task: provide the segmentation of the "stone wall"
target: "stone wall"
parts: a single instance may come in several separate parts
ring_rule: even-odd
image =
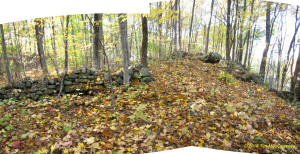
[[[55,78],[51,79],[44,77],[46,78],[44,78],[40,80],[34,80],[29,78],[25,78],[25,79],[12,84],[0,89],[0,99],[4,99],[15,98],[15,99],[30,98],[34,100],[38,100],[41,96],[48,95],[57,95],[59,91],[61,79],[59,78]],[[65,76],[64,86],[64,93],[83,92],[85,92],[87,83],[89,83],[92,85],[103,85],[103,83],[95,81],[99,75],[99,74],[91,70],[87,69],[80,69],[82,70],[77,70]]]
[[[123,71],[121,70],[114,73],[110,76],[110,74],[106,72],[102,72],[98,73],[89,69],[84,68],[84,69],[77,70],[65,76],[63,94],[72,93],[78,93],[87,94],[92,88],[90,87],[101,88],[107,88],[110,84],[110,77],[114,86],[119,86],[123,84]],[[39,100],[43,96],[48,95],[57,96],[60,88],[61,78],[54,78],[50,79],[46,77],[40,80],[35,80],[28,78],[26,78],[17,82],[7,86],[0,89],[0,100],[12,98],[19,100],[25,98],[29,98],[35,100]],[[143,82],[147,83],[153,81],[154,79],[148,68],[142,68],[141,66],[131,67],[129,68],[131,79],[137,79]]]

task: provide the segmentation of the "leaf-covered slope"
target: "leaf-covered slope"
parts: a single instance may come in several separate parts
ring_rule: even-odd
[[[136,81],[132,81],[132,87],[125,92],[122,88],[115,88],[117,111],[113,111],[111,105],[111,97],[108,91],[93,97],[89,96],[67,96],[61,99],[51,98],[38,102],[28,100],[14,104],[13,100],[0,107],[7,112],[1,112],[1,131],[0,146],[1,152],[31,152],[35,151],[44,152],[90,152],[95,151],[106,152],[128,152],[132,153],[157,151],[187,146],[198,146],[235,151],[254,152],[285,152],[296,153],[300,151],[299,146],[300,141],[299,132],[296,120],[300,118],[298,111],[273,93],[265,90],[260,86],[250,83],[234,80],[217,65],[207,64],[197,60],[192,61],[186,59],[169,63],[165,62],[152,65],[151,70],[155,77],[155,81],[146,86]],[[279,149],[284,146],[289,148]]]

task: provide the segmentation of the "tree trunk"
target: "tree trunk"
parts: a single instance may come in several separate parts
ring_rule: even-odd
[[[238,61],[241,65],[242,64],[243,52],[244,51],[243,44],[243,30],[244,22],[246,14],[245,14],[246,12],[247,4],[246,0],[244,0],[244,6],[242,18],[240,14],[239,13],[241,22],[240,24],[240,28],[239,39],[238,52],[239,54]]]
[[[231,4],[231,0],[227,0],[227,19],[226,34],[226,60],[229,61],[230,61],[230,49],[231,51],[230,46],[230,41],[231,37],[230,39],[231,27],[230,18]]]
[[[102,51],[102,53],[100,53],[100,66],[102,67],[100,67],[103,71],[104,69],[105,61],[104,56],[105,48],[104,41],[104,37],[103,22],[103,13],[99,14],[100,23],[99,26],[101,27],[99,27],[100,29],[99,31],[100,35],[99,33],[100,37],[100,42],[101,40],[100,44],[100,48]]]
[[[300,71],[300,46],[299,44],[299,49],[298,56],[296,64],[295,72],[294,73],[294,77],[293,77],[295,81],[296,85],[295,83],[295,88],[293,89],[294,95],[294,101],[299,101],[300,99],[300,73],[299,75]]]
[[[177,52],[177,26],[178,22],[175,18],[174,23],[173,27],[174,25],[174,51]],[[174,9],[175,7],[174,11],[177,12],[178,10],[178,1],[180,0],[175,0],[175,4]]]
[[[11,83],[12,81],[11,75],[10,72],[9,63],[6,51],[6,46],[4,34],[3,24],[0,24],[0,28],[2,40],[2,48],[4,60],[6,72],[8,82]]]
[[[83,22],[83,26],[84,30],[83,28],[84,34],[84,46],[85,60],[85,66],[87,69],[88,65],[88,60],[87,45],[87,29],[85,19],[86,19],[84,15],[82,13],[81,17]]]
[[[289,61],[290,57],[290,53],[292,49],[296,39],[296,36],[298,32],[300,26],[300,22],[298,22],[299,18],[298,20],[298,15],[299,7],[297,7],[296,11],[296,15],[295,30],[291,41],[288,49],[287,56],[286,60]],[[288,68],[289,62],[287,62],[284,66],[282,75],[281,88],[282,89],[283,89],[285,80],[286,78],[286,74],[288,70]]]
[[[192,37],[192,30],[194,17],[195,7],[195,0],[193,0],[192,13],[190,26],[189,33],[188,49],[188,52],[190,52],[191,41]]]
[[[266,38],[265,42],[266,44],[265,48],[263,52],[263,56],[261,61],[260,70],[259,74],[264,78],[265,76],[265,72],[267,57],[270,44],[271,38],[271,21],[270,16],[271,6],[271,2],[267,2],[266,19]]]
[[[64,73],[62,79],[61,78],[60,88],[58,96],[59,98],[64,88],[64,81],[65,77],[68,72],[69,67],[68,64],[69,64],[68,59],[69,55],[68,57],[68,41],[69,25],[69,14],[66,19],[67,20],[66,23],[66,27],[63,31],[64,35],[64,42],[65,56]]]
[[[207,30],[206,42],[205,47],[205,53],[208,53],[209,37],[210,35],[210,30],[212,17],[214,5],[214,0],[212,0],[211,3],[211,10],[209,22]]]
[[[141,63],[143,67],[148,67],[147,56],[148,36],[148,29],[147,22],[148,24],[147,17],[143,16],[145,17],[142,16],[142,28],[143,38],[142,43],[141,58]]]
[[[54,65],[57,75],[59,75],[59,65],[57,59],[56,43],[55,40],[56,38],[55,25],[54,19],[52,17],[52,27],[51,25],[52,29],[52,38],[51,36],[52,42],[51,40],[52,44],[51,42],[52,45],[54,58]]]
[[[123,58],[123,63],[124,73],[123,78],[124,84],[125,86],[129,86],[130,82],[129,83],[130,78],[128,68],[129,64],[128,45],[127,26],[127,15],[125,14],[119,14],[118,17],[120,31],[121,39],[122,50]]]
[[[100,45],[99,41],[100,37],[100,14],[94,14],[94,27],[93,25],[94,31],[94,67],[96,70],[100,70],[100,54],[99,49],[100,51]]]
[[[180,4],[180,0],[178,0],[177,6],[178,8],[179,13],[178,16],[178,38],[179,50],[182,51],[182,37],[181,39],[182,35],[182,30],[181,26],[182,28],[181,21],[181,11]]]
[[[94,49],[94,45],[90,45],[92,44],[93,41],[94,43],[93,36],[94,32],[93,31],[93,24],[91,23],[89,23],[90,32],[89,33],[89,39],[90,51],[90,55],[89,55],[91,63],[90,61],[90,67],[91,69],[93,67],[94,59],[93,55],[94,51],[93,53]],[[87,17],[89,16],[87,15],[86,15]]]
[[[35,22],[35,28],[37,44],[38,52],[40,60],[40,63],[44,74],[48,74],[48,71],[46,62],[44,53],[43,42],[44,30],[43,32],[44,23],[43,19],[39,18],[34,20]]]
[[[162,16],[162,13],[159,13],[158,18],[158,24],[159,38],[159,58],[160,60],[163,56],[162,55],[162,24],[161,20]],[[162,2],[159,2],[158,4],[158,8],[161,9],[162,9]]]

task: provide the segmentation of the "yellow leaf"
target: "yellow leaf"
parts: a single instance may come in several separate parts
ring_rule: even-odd
[[[10,150],[10,148],[6,146],[5,149],[8,153]]]
[[[200,143],[197,145],[200,147],[202,147],[204,142],[204,140],[200,139],[199,138]]]
[[[78,143],[78,144],[77,148],[82,149],[85,147],[83,143]]]
[[[256,90],[260,92],[261,90],[262,89],[258,89]]]
[[[51,152],[52,154],[55,149],[57,143],[53,144],[55,145],[52,145],[50,149],[51,149]]]
[[[89,147],[92,148],[97,149],[101,149],[101,148],[98,142],[94,143]]]
[[[86,144],[90,144],[94,143],[94,139],[96,138],[93,137],[91,137],[84,140],[84,142],[88,143]]]
[[[64,149],[63,152],[65,154],[69,153],[69,150],[68,149]]]

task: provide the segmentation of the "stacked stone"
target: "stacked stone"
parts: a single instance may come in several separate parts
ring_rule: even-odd
[[[20,100],[21,99],[26,98],[30,98],[34,100],[37,100],[46,95],[57,95],[59,91],[61,79],[57,78],[52,79],[44,78],[41,80],[33,80],[29,78],[25,78],[25,79],[12,84],[0,89],[0,99],[7,99],[12,98]],[[77,70],[72,73],[65,76],[64,85],[64,93],[86,92],[87,88],[87,83],[90,83],[91,86],[95,86],[97,85],[102,86],[104,85],[103,81],[97,81],[98,73],[88,69],[80,69],[82,70]]]
[[[54,96],[58,94],[60,88],[61,78],[56,78],[52,79],[44,78],[41,80],[34,80],[29,78],[25,78],[25,79],[12,84],[7,86],[0,89],[0,100],[12,98],[15,99],[20,100],[24,98],[29,98],[35,100],[39,100],[43,96],[47,95]],[[85,68],[83,69],[77,70],[65,76],[63,93],[73,93],[71,94],[78,93],[87,94],[91,89],[91,87],[102,88],[106,87],[110,84],[110,80],[109,73],[105,74],[104,78],[96,72]],[[143,82],[149,82],[154,81],[154,79],[148,68],[143,68],[139,65],[135,67],[129,67],[129,72],[131,79],[137,79]],[[113,74],[111,78],[112,78],[113,84],[119,86],[123,84],[123,72],[122,70]]]

